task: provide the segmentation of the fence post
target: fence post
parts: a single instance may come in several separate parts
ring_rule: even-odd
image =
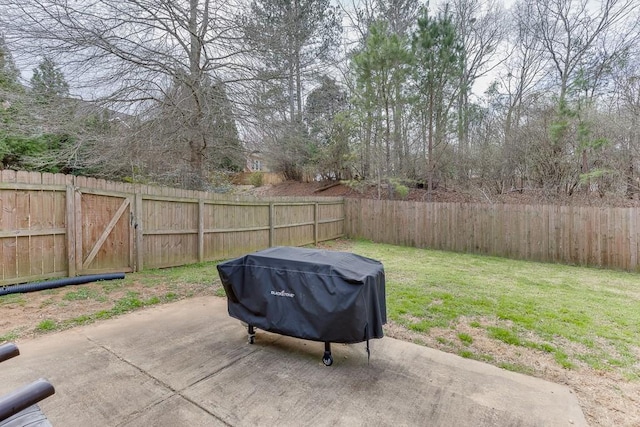
[[[76,250],[75,227],[75,200],[74,187],[71,185],[66,185],[66,241],[67,249],[68,277],[76,277]]]
[[[73,186],[75,187],[74,196],[74,204],[75,238],[75,264],[76,274],[82,270],[83,246],[83,237],[82,204],[82,194],[79,189],[80,188]]]
[[[143,204],[143,200],[141,192],[135,192],[135,201],[134,205],[135,213],[134,212],[135,218],[134,230],[135,234],[135,256],[136,262],[135,271],[143,271],[143,260],[144,256],[143,241],[143,224],[142,220]]]
[[[270,201],[269,206],[269,247],[273,247],[274,245],[274,203]]]
[[[198,201],[198,260],[201,264],[204,260],[204,210],[205,206],[203,198],[199,198]]]
[[[319,229],[318,231],[319,223],[319,217],[318,219],[319,213],[319,206],[318,202],[315,202],[314,205],[314,245],[316,246],[318,245],[318,241]]]
[[[629,234],[630,258],[629,262],[628,271],[638,271],[638,246],[637,225],[637,221],[638,209],[628,208],[629,216]]]

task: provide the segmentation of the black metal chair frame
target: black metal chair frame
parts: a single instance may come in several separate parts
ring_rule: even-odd
[[[55,390],[52,384],[45,379],[41,378],[31,383],[21,387],[3,396],[0,396],[0,427],[5,427],[17,425],[21,425],[20,415],[23,414],[25,418],[36,419],[40,420],[40,425],[50,425],[47,420],[46,424],[41,421],[46,419],[36,404],[42,400],[54,394]],[[20,354],[18,347],[12,343],[0,344],[0,362],[3,362]]]

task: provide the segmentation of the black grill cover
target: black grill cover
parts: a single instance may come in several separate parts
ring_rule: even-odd
[[[373,338],[383,338],[382,325],[386,323],[385,279],[383,265],[378,261],[350,253],[291,247],[275,247],[220,263],[217,268],[228,299],[228,311],[231,316],[260,329],[309,340],[340,343],[357,343]]]

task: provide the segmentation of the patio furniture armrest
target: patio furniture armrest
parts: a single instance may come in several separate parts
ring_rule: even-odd
[[[0,362],[2,362],[9,359],[17,356],[20,354],[18,349],[16,345],[12,343],[9,343],[11,342],[0,345]]]
[[[56,393],[53,385],[46,380],[41,378],[4,396],[0,397],[0,422],[16,414],[42,400]]]

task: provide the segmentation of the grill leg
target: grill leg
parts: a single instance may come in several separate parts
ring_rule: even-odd
[[[248,333],[248,343],[250,344],[254,344],[255,340],[255,331],[253,326],[252,325],[248,325],[247,327]]]
[[[325,366],[331,366],[333,362],[333,358],[331,354],[331,351],[330,342],[325,342],[325,349],[322,361]]]

